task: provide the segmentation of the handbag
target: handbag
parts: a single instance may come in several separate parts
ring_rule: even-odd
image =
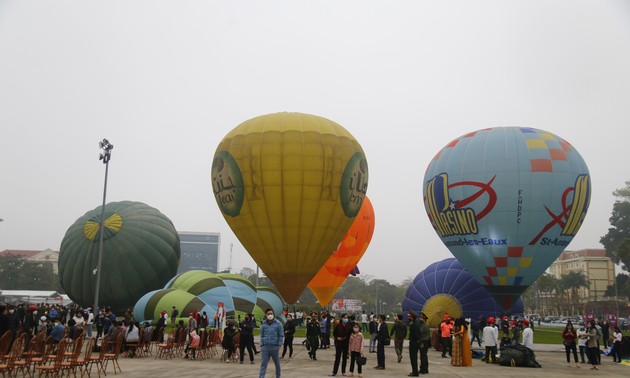
[[[366,365],[367,361],[367,357],[366,357],[362,355],[358,358],[357,363],[362,366]]]
[[[391,343],[391,338],[389,337],[385,338],[383,341],[383,345],[385,346],[389,346]]]

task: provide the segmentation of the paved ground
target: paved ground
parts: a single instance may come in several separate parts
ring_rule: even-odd
[[[441,377],[530,377],[537,375],[543,377],[572,377],[587,376],[630,377],[630,365],[613,364],[611,357],[602,356],[602,364],[597,371],[591,371],[588,365],[582,365],[581,368],[567,367],[565,360],[564,347],[560,345],[542,345],[535,345],[537,360],[543,368],[515,368],[496,365],[488,365],[479,360],[473,360],[473,366],[468,368],[452,367],[449,359],[441,359],[440,352],[429,350],[430,375]],[[157,360],[153,357],[135,358],[120,358],[122,377],[149,377],[156,378],[165,377],[174,378],[210,375],[224,378],[237,377],[242,378],[259,376],[260,354],[255,357],[255,365],[250,364],[246,356],[245,364],[239,364],[220,362],[218,355],[208,360],[186,360],[180,357],[169,360]],[[282,360],[282,377],[324,377],[331,373],[334,359],[334,349],[318,350],[317,361],[309,360],[307,352],[301,344],[302,340],[296,338],[293,359]],[[376,353],[367,353],[368,363],[362,377],[406,377],[410,370],[407,348],[404,352],[404,357],[401,363],[397,363],[394,348],[386,346],[386,370],[376,370],[372,368],[376,365]],[[267,377],[274,378],[275,372],[272,361],[267,371]],[[113,376],[110,364],[107,376]],[[354,377],[358,375],[355,367]],[[338,376],[342,376],[340,370]]]

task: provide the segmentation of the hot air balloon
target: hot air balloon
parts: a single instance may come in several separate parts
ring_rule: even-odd
[[[356,267],[359,261],[367,249],[373,235],[375,222],[374,211],[371,202],[366,195],[362,206],[357,216],[341,242],[335,251],[328,259],[324,265],[308,284],[308,287],[313,293],[322,306],[326,306]]]
[[[179,237],[171,221],[158,210],[140,202],[123,201],[106,204],[103,241],[102,276],[99,302],[114,309],[121,310],[133,306],[146,292],[162,288],[167,281],[176,274],[180,257]],[[76,220],[67,231],[61,243],[59,259],[59,276],[61,285],[74,302],[86,306],[94,302],[95,284],[94,272],[97,267],[101,216],[101,205]]]
[[[257,296],[256,305],[253,312],[255,319],[264,319],[266,310],[270,308],[273,309],[277,319],[284,324],[286,319],[283,313],[284,308],[282,299],[274,289],[264,286],[257,286]]]
[[[182,290],[195,296],[212,308],[212,312],[208,314],[211,316],[217,311],[219,301],[223,303],[225,308],[227,318],[235,318],[239,315],[244,315],[253,311],[256,304],[257,296],[255,286],[249,281],[240,275],[230,274],[218,274],[209,272],[202,270],[192,270],[180,274],[171,279],[164,288],[172,288]]]
[[[362,148],[353,136],[341,126],[327,119],[314,115],[284,112],[260,116],[244,122],[227,134],[217,147],[212,165],[211,178],[215,199],[225,219],[245,248],[288,303],[294,303],[309,282],[336,248],[361,208],[366,193],[368,181],[368,167]]]
[[[214,308],[203,301],[194,295],[183,290],[170,288],[172,289],[160,289],[149,292],[142,296],[134,306],[133,315],[135,320],[139,322],[150,321],[148,322],[158,321],[161,311],[170,311],[172,306],[176,306],[180,310],[180,319],[187,319],[189,314],[199,309],[201,314],[205,311],[211,317],[216,310],[216,303]]]
[[[490,294],[474,278],[456,258],[449,258],[430,265],[415,277],[412,284],[408,287],[402,305],[403,311],[424,312],[429,318],[427,322],[431,327],[437,327],[442,320],[444,313],[448,313],[451,318],[467,317],[472,319],[503,314],[505,310],[499,306]],[[510,315],[523,315],[523,302],[519,299],[509,311]]]
[[[583,222],[589,203],[591,191],[589,171],[584,161],[575,148],[565,140],[547,131],[524,127],[497,127],[472,132],[455,139],[438,152],[429,165],[424,176],[424,202],[426,211],[437,234],[453,254],[492,295],[504,309],[509,309],[519,297],[550,265],[569,244]]]

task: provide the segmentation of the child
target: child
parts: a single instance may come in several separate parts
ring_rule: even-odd
[[[350,359],[349,377],[355,376],[353,374],[355,361],[357,365],[358,378],[362,378],[362,366],[359,362],[359,358],[363,355],[363,343],[364,339],[363,335],[360,331],[360,327],[358,323],[355,323],[353,327],[353,331],[350,337],[349,344],[349,349],[351,360]]]

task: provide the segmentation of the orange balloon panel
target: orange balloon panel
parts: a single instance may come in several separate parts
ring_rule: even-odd
[[[344,238],[339,245],[337,249],[329,258],[324,265],[309,283],[308,287],[313,293],[323,307],[330,301],[345,281],[352,270],[358,263],[367,249],[372,237],[374,230],[375,219],[373,207],[367,195],[358,214]]]

